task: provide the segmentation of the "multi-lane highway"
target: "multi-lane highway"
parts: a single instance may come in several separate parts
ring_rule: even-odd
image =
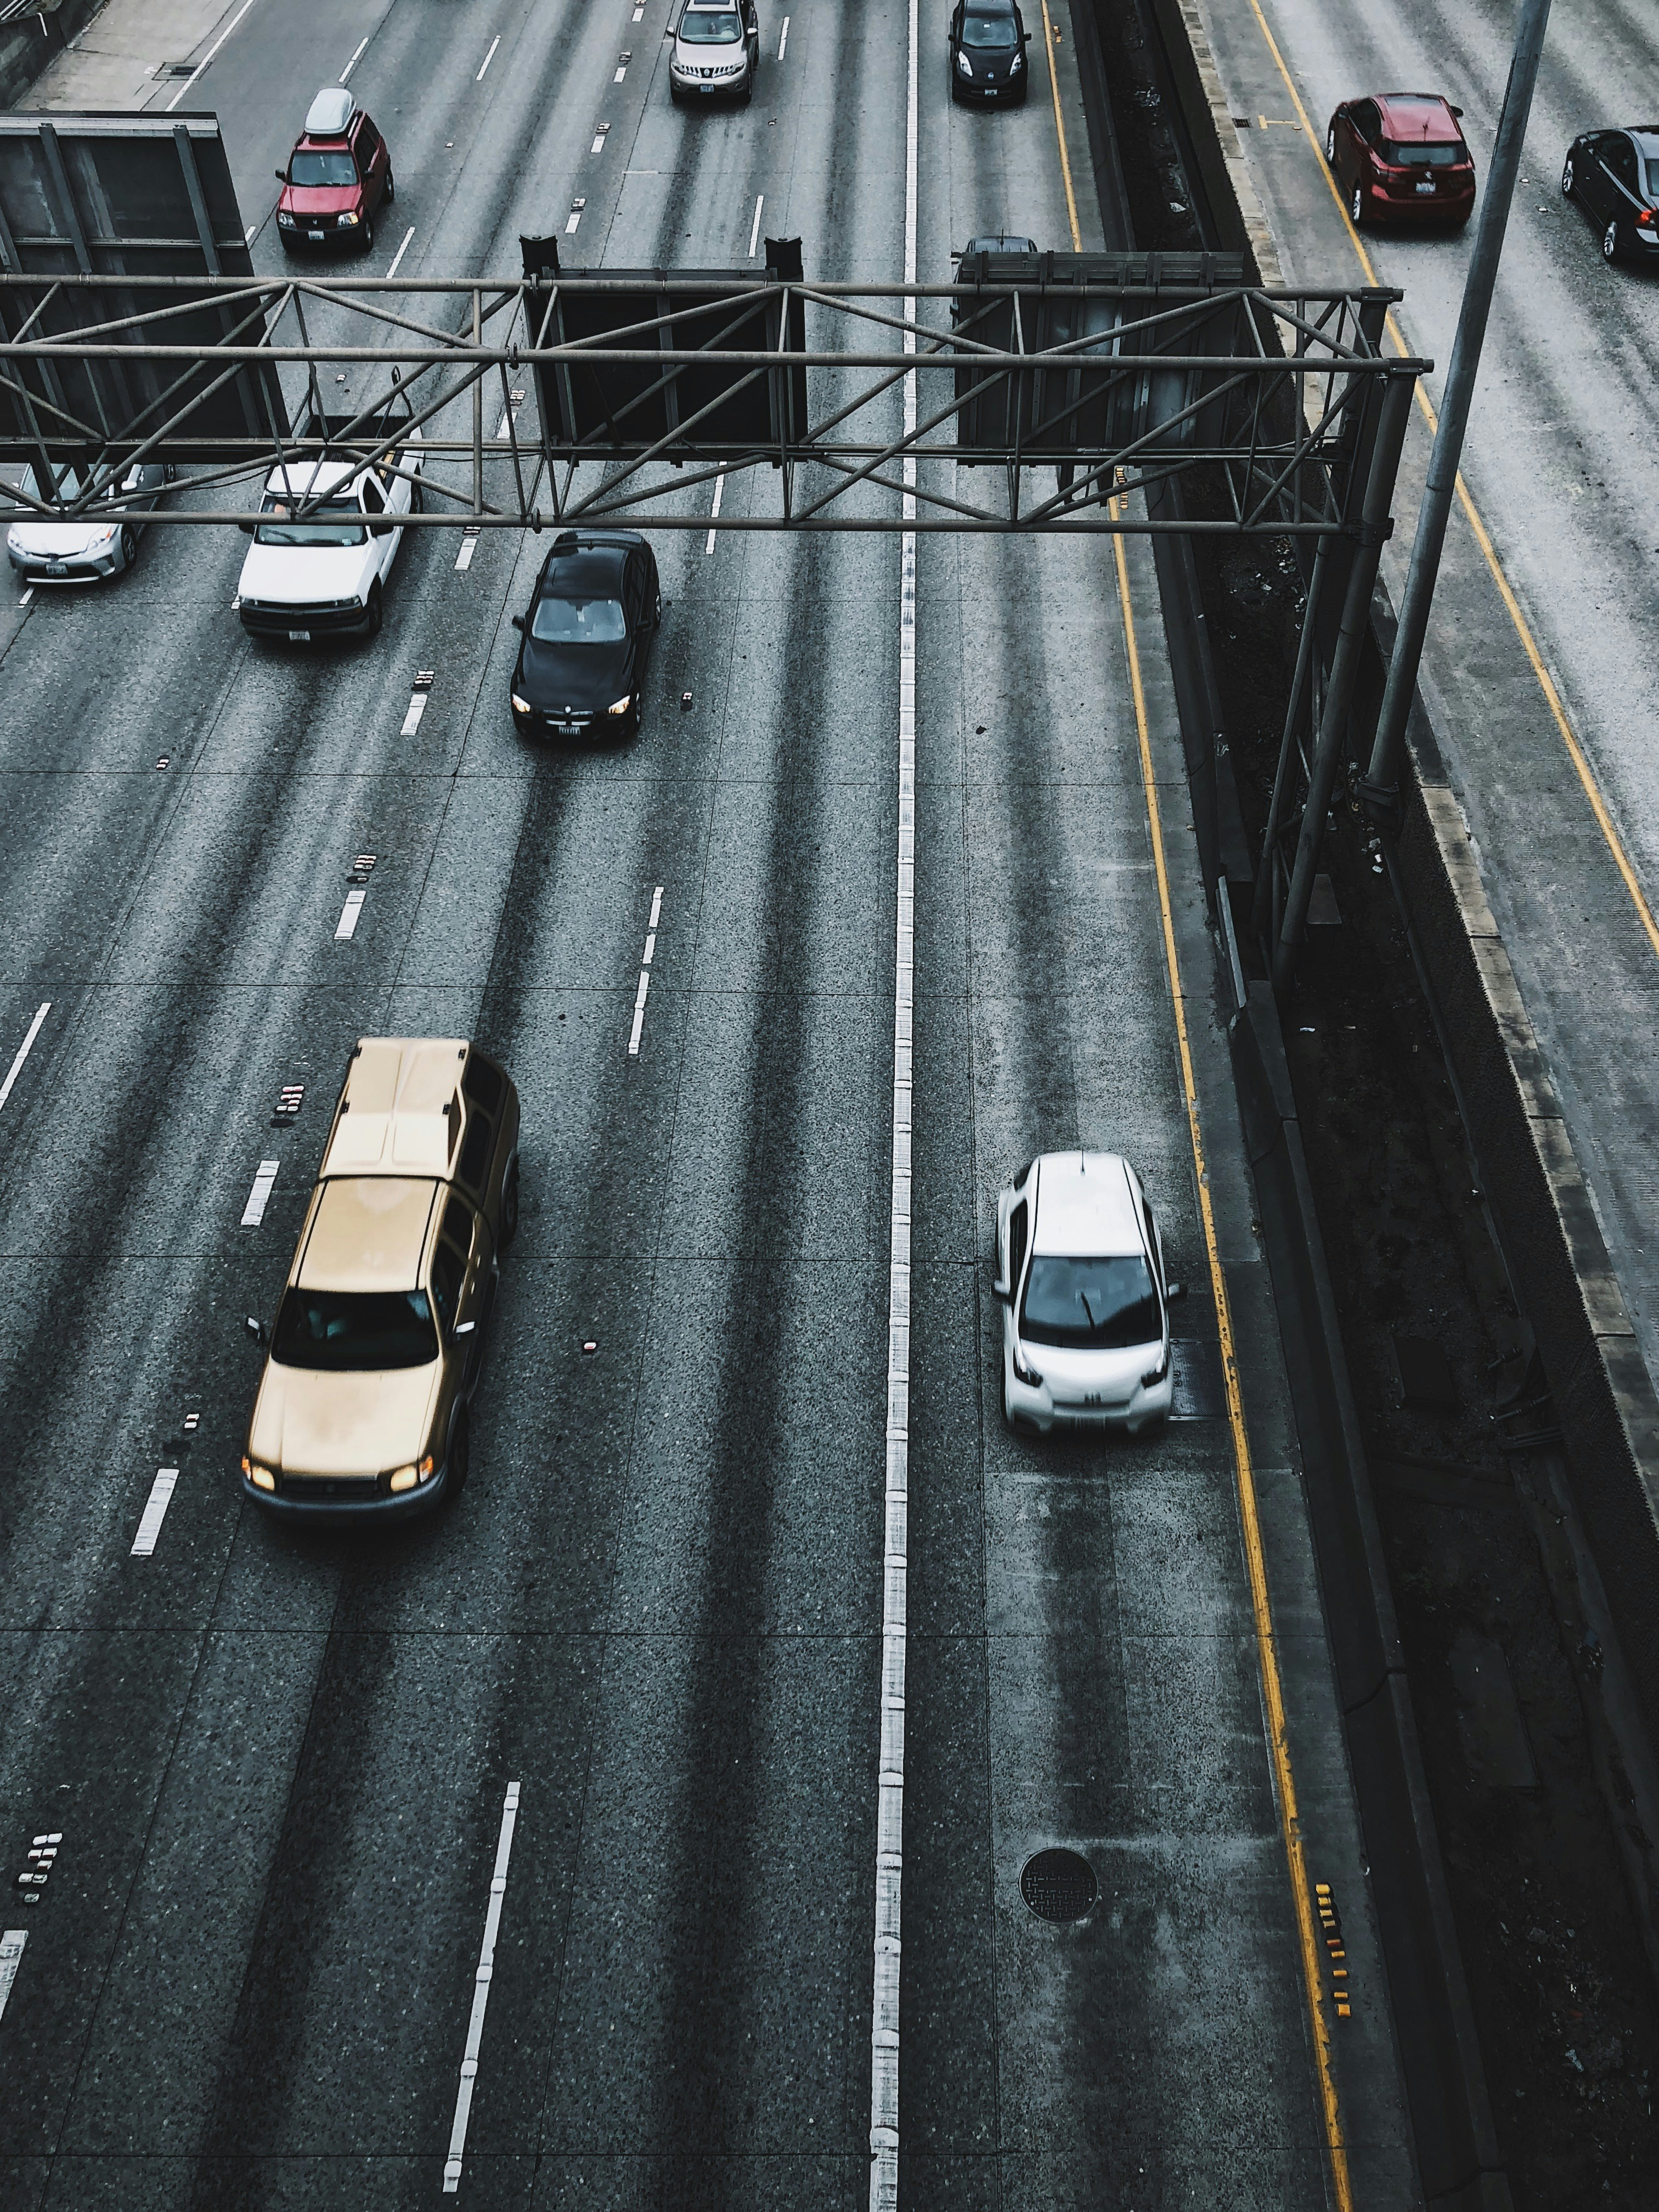
[[[1653,1237],[1659,1048],[1650,1011],[1659,963],[1659,834],[1651,737],[1659,660],[1652,609],[1659,463],[1652,439],[1659,294],[1650,270],[1603,264],[1597,230],[1560,192],[1564,156],[1581,131],[1644,122],[1659,48],[1652,10],[1617,5],[1585,11],[1557,7],[1550,21],[1468,432],[1462,471],[1516,605],[1512,610],[1467,518],[1455,514],[1424,671],[1450,776],[1481,854],[1483,878],[1558,1091],[1650,1371],[1659,1380],[1659,1248]],[[1447,368],[1474,232],[1445,238],[1371,228],[1355,234],[1327,187],[1318,143],[1337,101],[1390,88],[1438,90],[1457,105],[1484,179],[1506,82],[1516,24],[1506,0],[1375,7],[1283,0],[1210,0],[1206,15],[1244,155],[1291,281],[1345,281],[1365,267],[1406,292],[1399,323],[1411,348]],[[1422,421],[1407,449],[1401,509],[1411,513],[1427,465],[1429,428]],[[1403,532],[1385,562],[1398,600],[1411,539]]]
[[[901,863],[905,595],[893,538],[658,538],[669,605],[638,741],[611,750],[537,752],[507,713],[509,617],[542,545],[488,532],[458,568],[458,539],[434,532],[404,547],[374,644],[307,653],[250,642],[233,608],[242,540],[157,530],[113,588],[62,599],[9,593],[0,634],[0,1782],[8,1877],[45,1869],[0,2024],[0,2200],[23,2207],[410,2206],[441,2201],[488,1915],[496,1927],[458,2193],[481,2205],[821,2208],[868,2199],[878,1805],[884,1763],[903,1783],[900,2199],[909,2207],[1394,2206],[1412,2200],[1384,1981],[1376,1954],[1269,1296],[1226,1070],[1151,566],[1127,562],[1145,683],[1143,727],[1110,546],[923,541],[915,594],[914,861]],[[411,275],[514,271],[520,234],[564,233],[566,259],[617,266],[751,266],[750,237],[802,240],[823,278],[945,280],[951,246],[979,230],[1073,242],[1044,40],[1031,46],[1035,98],[1003,115],[948,105],[944,11],[833,1],[763,23],[761,77],[748,109],[682,112],[668,100],[661,0],[258,0],[202,30],[187,100],[220,115],[259,267],[278,266],[272,174],[313,91],[346,68],[386,134],[398,181],[370,264]],[[465,1496],[423,1523],[348,1540],[274,1529],[244,1505],[234,1473],[258,1358],[350,1042],[365,1033],[475,1036],[521,1091],[524,1224],[503,1280]],[[996,1389],[1000,1324],[988,1294],[998,1186],[1036,1149],[1120,1147],[1146,1179],[1192,1284],[1168,1431],[1133,1444],[1017,1442],[1003,1430]],[[1231,1290],[1244,1380],[1249,1491],[1219,1388],[1216,1316],[1170,993],[1143,760],[1160,791],[1217,1261]],[[908,1528],[888,1510],[896,1078],[908,1065]],[[1353,2016],[1339,2021],[1284,1840],[1288,1782],[1306,1879],[1334,1885],[1352,1958]],[[1067,1925],[1040,1919],[1020,1889],[1027,1857],[1060,1844],[1084,1853],[1100,1901]],[[883,1733],[883,1624],[908,1553],[903,1727]],[[1246,1565],[1258,1535],[1287,1725],[1276,1765],[1262,1723],[1263,1589]],[[151,1550],[134,1552],[158,1468],[177,1469]],[[336,937],[356,855],[375,855],[354,933]],[[628,1049],[647,930],[656,931],[639,1051]],[[1063,8],[1059,115],[1079,124]],[[262,1160],[277,1163],[263,1220],[242,1224]],[[417,669],[434,672],[422,719],[402,734]],[[291,1127],[270,1119],[283,1085],[304,1084]]]

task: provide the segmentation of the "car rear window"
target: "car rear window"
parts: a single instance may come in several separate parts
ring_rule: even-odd
[[[295,153],[290,159],[289,182],[293,185],[313,187],[353,185],[358,180],[352,155],[348,149],[331,150],[309,149]]]
[[[1467,158],[1467,150],[1460,143],[1407,141],[1391,143],[1385,157],[1396,166],[1450,167]]]
[[[1146,1259],[1143,1255],[1075,1257],[1038,1255],[1032,1260],[1019,1324],[1019,1334],[1031,1341],[1068,1349],[1119,1349],[1151,1343],[1161,1338],[1162,1326],[1157,1296]]]
[[[290,1288],[284,1294],[273,1337],[271,1358],[278,1364],[317,1371],[352,1372],[408,1369],[428,1364],[439,1356],[428,1300],[424,1291],[353,1293]]]

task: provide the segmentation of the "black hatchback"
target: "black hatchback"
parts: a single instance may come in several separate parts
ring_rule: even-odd
[[[1029,71],[1024,51],[1030,38],[1014,0],[957,0],[948,33],[951,96],[954,100],[975,100],[986,104],[1017,104],[1024,100]]]
[[[1578,202],[1600,232],[1602,256],[1608,264],[1625,258],[1659,260],[1659,125],[1583,133],[1571,143],[1564,165],[1561,190],[1566,198]]]
[[[563,532],[555,539],[526,614],[512,618],[521,641],[510,690],[514,724],[522,733],[572,736],[630,735],[638,730],[647,659],[662,615],[657,563],[647,541],[635,532]]]

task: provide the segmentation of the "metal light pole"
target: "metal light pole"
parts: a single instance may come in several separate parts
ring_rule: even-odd
[[[1281,1001],[1293,978],[1309,909],[1325,817],[1346,734],[1355,678],[1389,518],[1389,512],[1415,384],[1415,367],[1397,368],[1387,378],[1363,506],[1360,533],[1350,573],[1313,761],[1280,934],[1272,951],[1272,983]]]
[[[1401,750],[1416,683],[1490,307],[1542,48],[1551,0],[1522,0],[1511,64],[1465,289],[1369,772],[1360,789],[1376,815],[1389,816],[1396,800]]]

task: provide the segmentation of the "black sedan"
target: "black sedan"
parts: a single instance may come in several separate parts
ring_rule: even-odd
[[[1024,100],[1029,73],[1024,49],[1030,40],[1015,0],[957,0],[948,35],[951,95],[954,100],[975,100],[988,104],[1015,104]]]
[[[568,737],[631,734],[638,729],[647,658],[662,614],[657,563],[647,541],[635,532],[566,532],[556,538],[526,614],[513,617],[522,639],[512,683],[511,702],[516,727],[525,734],[555,733]]]
[[[1659,260],[1659,130],[1635,127],[1583,133],[1572,143],[1564,165],[1561,190],[1566,198],[1578,202],[1600,232],[1602,256],[1608,264],[1626,257]]]

